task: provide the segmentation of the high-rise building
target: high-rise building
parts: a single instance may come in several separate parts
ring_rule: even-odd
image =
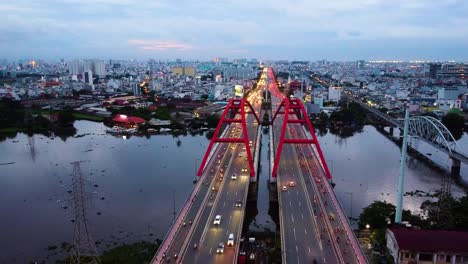
[[[93,60],[84,60],[82,64],[83,66],[83,70],[84,72],[89,71],[93,71],[94,73]]]
[[[196,74],[195,67],[184,67],[184,75],[186,76],[195,77],[195,72]]]
[[[136,83],[131,83],[131,87],[134,95],[136,96],[140,96],[141,94],[141,89],[139,85],[137,84],[139,83],[134,82]]]
[[[68,61],[68,65],[69,73],[73,75],[77,75],[83,73],[84,69],[83,68],[83,64],[78,60],[74,60],[69,62]]]
[[[172,75],[177,75],[182,76],[184,73],[184,68],[182,67],[172,67]]]
[[[328,90],[328,100],[331,101],[339,101],[341,98],[341,92],[340,87],[338,87],[330,86]]]
[[[438,78],[437,77],[438,72],[441,70],[441,64],[432,63],[430,64],[429,65],[429,71],[427,73],[427,77],[434,79]]]
[[[100,77],[104,77],[106,75],[106,71],[104,62],[102,60],[96,59],[94,60],[93,61],[93,69],[92,69],[95,74]]]
[[[365,61],[363,60],[360,60],[356,61],[356,68],[359,69],[363,69],[365,66]]]
[[[86,84],[93,85],[93,76],[92,71],[85,71],[84,74],[84,81]]]

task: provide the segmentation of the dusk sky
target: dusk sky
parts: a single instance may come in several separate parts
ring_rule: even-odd
[[[468,0],[304,0],[270,0],[266,1],[246,0],[134,0],[39,0],[0,0],[0,58],[13,59],[31,58],[54,59],[90,58],[139,59],[210,59],[214,57],[271,59],[330,60],[354,60],[358,59],[373,60],[385,59],[404,60],[468,60]]]

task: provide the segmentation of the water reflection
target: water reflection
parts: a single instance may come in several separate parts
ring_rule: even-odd
[[[141,240],[153,241],[164,236],[172,220],[173,206],[172,190],[176,190],[174,199],[176,210],[180,209],[191,191],[197,167],[207,148],[209,133],[185,135],[132,136],[126,140],[106,134],[103,124],[86,121],[76,121],[75,126],[77,130],[75,135],[64,138],[42,135],[29,136],[22,133],[12,136],[5,136],[0,145],[0,208],[3,213],[0,219],[0,247],[4,254],[0,255],[0,263],[26,263],[32,260],[43,260],[50,254],[49,260],[63,253],[60,245],[64,242],[71,243],[73,236],[73,225],[70,221],[70,212],[58,202],[69,198],[66,186],[71,184],[71,173],[70,162],[77,160],[90,160],[89,164],[82,167],[82,173],[98,187],[92,187],[97,196],[106,199],[94,199],[90,209],[89,219],[94,238],[99,242],[98,251],[106,250],[120,243]],[[357,217],[363,207],[375,200],[384,200],[395,203],[400,155],[400,147],[382,135],[373,126],[364,126],[361,131],[345,138],[340,137],[341,132],[334,134],[322,129],[323,135],[318,137],[336,183],[335,190],[347,215]],[[409,157],[405,192],[420,190],[434,192],[440,188],[443,173],[434,169],[417,159]],[[258,216],[269,216],[268,191],[266,187],[268,159],[262,150],[259,189]],[[425,197],[405,197],[405,209],[417,210]],[[444,159],[442,154],[432,150],[424,150],[438,159]],[[463,189],[455,183],[452,187],[455,195],[463,193]],[[461,172],[463,177],[467,178],[468,170],[463,164]],[[269,218],[259,218],[255,221],[275,223]],[[46,248],[53,245],[59,248],[50,251]],[[467,146],[464,140],[461,147]],[[29,144],[32,138],[35,144]]]

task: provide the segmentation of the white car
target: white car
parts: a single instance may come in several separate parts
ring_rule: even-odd
[[[221,215],[216,215],[214,222],[214,225],[219,225],[221,221]]]
[[[227,244],[227,246],[233,246],[234,244],[234,235],[232,232],[230,235],[229,233]]]
[[[237,175],[235,172],[231,177],[232,180],[236,180],[237,179]]]
[[[285,186],[283,186],[282,189],[282,191],[287,191],[287,187]]]
[[[222,254],[224,251],[224,244],[223,243],[219,243],[217,249],[217,251],[215,252]]]

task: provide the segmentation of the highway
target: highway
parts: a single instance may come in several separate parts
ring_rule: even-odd
[[[190,204],[187,215],[184,219],[185,225],[179,227],[171,245],[166,251],[164,261],[158,262],[154,259],[152,263],[234,263],[237,257],[236,249],[241,233],[244,216],[244,208],[246,201],[250,179],[249,168],[244,145],[235,143],[225,143],[218,146],[199,180],[204,182],[197,193],[196,199]],[[247,129],[250,139],[253,143],[251,150],[253,156],[256,145],[255,141],[258,126],[253,115],[247,115]],[[227,128],[225,137],[238,137],[242,136],[241,124],[234,123]],[[257,114],[260,112],[260,100],[258,100],[259,91],[250,94],[248,98]],[[234,240],[235,246],[227,247],[227,238],[230,233],[234,234]],[[218,255],[217,248],[219,243],[225,243],[224,253]],[[213,224],[216,215],[221,215],[220,225]],[[230,179],[233,174],[237,174],[237,179]],[[240,201],[240,208],[234,205]],[[238,114],[235,118],[240,118]]]
[[[213,203],[206,206],[203,212],[199,223],[190,238],[190,245],[198,244],[197,250],[190,246],[183,258],[183,263],[234,263],[236,256],[235,247],[227,247],[227,240],[230,233],[234,234],[234,240],[237,245],[239,240],[243,222],[244,214],[244,208],[246,200],[250,178],[248,170],[248,163],[245,159],[246,155],[242,144],[237,144],[228,156],[229,161],[221,187],[218,192],[219,194]],[[248,132],[250,140],[255,141],[257,130],[258,124],[254,123],[254,118],[252,114],[247,117]],[[225,243],[224,254],[217,254],[217,248],[219,243]],[[221,215],[221,222],[218,226],[213,224],[216,215]],[[257,112],[260,107],[260,103],[257,101],[251,104]],[[241,201],[242,207],[235,207],[236,201]],[[237,179],[232,181],[231,177],[233,174],[237,174]],[[235,124],[234,127],[240,130],[240,124]],[[255,143],[252,149],[252,155],[255,148]],[[243,172],[244,167],[248,171]],[[257,96],[253,94],[251,97]],[[251,99],[248,101],[255,101]]]
[[[361,251],[329,183],[311,144],[283,144],[283,151],[280,161],[277,182],[279,196],[283,259],[283,263],[333,263],[366,263]],[[289,124],[286,131],[285,138],[307,138],[301,124]],[[283,120],[283,115],[278,115],[273,126],[275,150],[277,148]],[[273,114],[283,97],[273,90],[272,106]],[[288,115],[291,120],[297,119],[295,115]]]

